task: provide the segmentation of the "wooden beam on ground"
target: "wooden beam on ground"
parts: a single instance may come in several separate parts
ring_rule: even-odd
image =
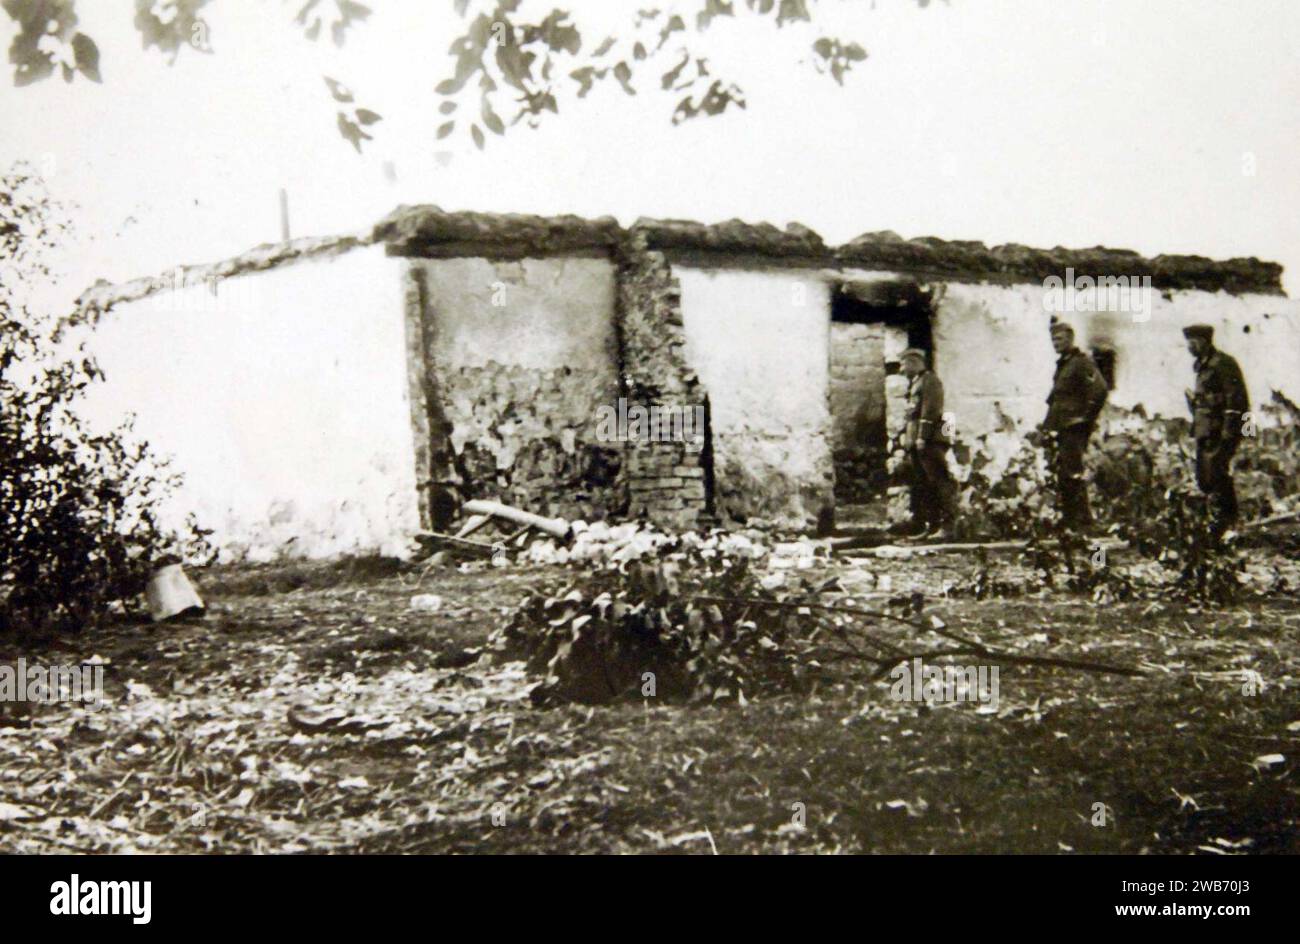
[[[514,544],[520,546],[524,543],[519,540],[533,527],[529,524],[525,524],[505,537],[501,543],[507,545]]]
[[[484,500],[471,500],[463,505],[463,511],[469,514],[484,514],[504,519],[520,525],[526,525],[559,538],[567,538],[570,528],[569,523],[562,518],[547,518],[494,501]]]

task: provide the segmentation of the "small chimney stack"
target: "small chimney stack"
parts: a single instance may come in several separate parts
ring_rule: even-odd
[[[279,192],[281,239],[284,242],[288,242],[291,238],[290,233],[288,199],[287,190],[282,187]]]

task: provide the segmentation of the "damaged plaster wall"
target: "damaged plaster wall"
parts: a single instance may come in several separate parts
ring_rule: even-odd
[[[967,440],[1004,427],[1008,416],[1024,430],[1031,429],[1042,419],[1046,409],[1044,400],[1051,386],[1055,357],[1047,330],[1050,316],[1042,309],[1042,286],[1021,285],[1005,286],[948,283],[935,290],[932,323],[935,368],[945,387],[945,411],[951,413],[957,439]]]
[[[807,269],[721,270],[674,266],[681,288],[687,359],[703,383],[711,404],[716,505],[725,518],[762,518],[791,527],[812,527],[833,509],[832,425],[829,408],[830,287],[823,275]]]
[[[446,212],[434,207],[402,207],[369,232],[262,246],[225,262],[177,270],[203,284],[173,291],[170,274],[89,289],[77,311],[87,324],[102,314],[90,346],[110,376],[86,405],[106,423],[137,412],[140,431],[189,477],[172,510],[199,515],[229,559],[400,551],[429,516],[434,482],[450,479],[471,496],[496,497],[543,513],[585,518],[643,516],[668,529],[697,526],[712,511],[728,523],[758,518],[800,529],[829,518],[835,469],[831,455],[851,438],[853,398],[876,383],[876,344],[888,365],[908,343],[908,331],[894,323],[831,354],[830,282],[864,284],[898,282],[927,287],[936,359],[959,440],[1040,421],[1053,368],[1041,279],[1072,267],[1081,272],[1150,272],[1158,289],[1148,321],[1112,314],[1073,315],[1082,348],[1101,344],[1115,351],[1116,404],[1168,416],[1185,416],[1182,393],[1192,376],[1180,328],[1198,320],[1217,325],[1219,345],[1240,359],[1256,405],[1275,389],[1299,401],[1300,307],[1280,294],[1280,266],[1249,258],[1215,262],[1195,256],[1142,257],[1120,249],[1045,250],[870,233],[833,250],[806,227],[643,219],[625,230],[615,220]],[[705,411],[710,433],[694,444],[652,438],[602,441],[599,408],[616,409],[620,396],[636,406]],[[901,433],[906,380],[895,373],[884,378],[886,431]],[[864,406],[875,423],[875,393]]]
[[[497,498],[542,514],[589,519],[613,514],[620,504],[622,443],[599,440],[598,407],[615,407],[618,395],[617,352],[614,327],[615,267],[608,258],[575,257],[509,259],[463,258],[406,260],[408,296],[418,307],[426,395],[434,400],[450,439],[454,476],[435,468],[438,443],[433,443],[430,477],[460,477],[467,496]],[[429,435],[440,435],[435,422]]]
[[[164,513],[177,522],[193,511],[226,559],[322,558],[352,553],[404,553],[417,522],[398,263],[377,247],[344,247],[339,251],[281,260],[273,267],[240,275],[237,265],[221,276],[175,290],[165,289],[112,305],[84,335],[107,378],[87,391],[86,416],[97,424],[116,424],[128,413],[136,414],[136,431],[184,475],[184,484]]]
[[[1128,409],[1140,405],[1151,415],[1186,417],[1183,391],[1193,384],[1192,361],[1181,332],[1185,325],[1202,322],[1216,326],[1215,345],[1238,358],[1255,405],[1278,390],[1293,400],[1300,396],[1300,377],[1293,368],[1300,351],[1300,306],[1283,296],[1182,290],[1168,293],[1152,292],[1150,314],[1125,312],[1062,313],[1061,317],[1076,328],[1076,342],[1085,352],[1096,346],[1115,350],[1115,385],[1108,402]],[[1025,431],[1042,421],[1055,367],[1041,285],[991,285],[947,283],[936,294],[936,312],[933,325],[937,369],[946,387],[946,408],[953,413],[958,437],[966,439],[1006,427],[1008,419]]]

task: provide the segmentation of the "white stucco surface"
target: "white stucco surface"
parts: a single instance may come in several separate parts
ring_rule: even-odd
[[[779,506],[782,500],[768,492],[785,486],[791,496],[785,511],[804,509],[824,473],[829,418],[826,402],[829,325],[829,286],[826,272],[676,269],[681,287],[688,363],[697,371],[711,397],[719,493],[738,486],[753,493],[752,505]],[[1300,303],[1282,296],[1157,290],[1146,296],[1148,311],[1065,311],[1059,315],[1075,327],[1080,348],[1105,347],[1115,351],[1115,385],[1108,402],[1124,408],[1143,407],[1149,416],[1185,417],[1184,389],[1193,384],[1192,364],[1181,329],[1192,323],[1213,324],[1218,346],[1239,360],[1254,404],[1266,402],[1275,391],[1300,402]],[[992,432],[1028,431],[1042,420],[1056,360],[1047,330],[1051,314],[1044,305],[1044,287],[1037,284],[999,285],[932,282],[935,308],[932,321],[935,365],[946,386],[946,409],[952,413],[958,438],[967,441]],[[895,358],[906,337],[900,328],[887,331],[885,359]],[[842,277],[858,282],[897,276],[846,269]]]
[[[616,357],[614,326],[615,266],[606,258],[551,258],[510,261],[468,258],[411,260],[427,273],[428,304],[436,320],[434,342],[438,359],[450,367],[481,367],[491,363],[541,369],[569,366],[573,370],[613,374]]]
[[[186,482],[164,513],[176,521],[193,512],[227,558],[332,557],[348,553],[403,553],[419,526],[408,376],[403,265],[426,271],[431,349],[458,451],[475,445],[487,478],[514,468],[523,488],[547,494],[585,468],[576,446],[602,447],[594,438],[596,408],[618,394],[614,267],[608,260],[579,258],[505,262],[474,259],[405,261],[387,257],[380,246],[316,255],[208,285],[189,287],[119,304],[83,335],[108,378],[91,389],[83,413],[101,426],[135,414],[137,434],[173,460]],[[685,359],[711,400],[716,502],[721,513],[807,526],[831,503],[830,294],[834,273],[795,269],[707,269],[673,266],[680,287]],[[1284,297],[1183,291],[1152,295],[1150,313],[1066,312],[1082,348],[1103,345],[1116,351],[1116,386],[1110,402],[1164,416],[1185,416],[1183,394],[1193,376],[1181,329],[1196,321],[1215,325],[1218,345],[1240,361],[1255,405],[1278,391],[1300,402],[1300,304]],[[1041,285],[934,284],[934,355],[960,439],[1041,421],[1054,366]],[[885,360],[906,343],[902,329],[890,328],[882,337]]]
[[[1075,326],[1077,344],[1086,351],[1096,344],[1116,350],[1115,387],[1108,401],[1124,408],[1143,406],[1148,415],[1186,416],[1183,390],[1193,384],[1192,361],[1181,332],[1186,325],[1203,322],[1216,327],[1216,345],[1236,357],[1244,371],[1253,404],[1268,399],[1275,389],[1292,399],[1300,398],[1300,305],[1282,296],[1178,291],[1165,296],[1153,291],[1149,313],[1101,312],[1064,312],[1059,317]],[[1051,314],[1043,308],[1043,288],[1036,285],[997,286],[948,283],[941,288],[934,318],[935,360],[947,392],[947,408],[955,413],[959,435],[970,437],[997,427],[999,411],[1025,428],[1035,426],[1042,418],[1056,360],[1047,329]]]
[[[829,284],[822,274],[801,270],[713,270],[673,267],[680,286],[687,363],[696,371],[710,398],[717,488],[721,502],[756,516],[806,523],[829,498],[832,481],[829,398]]]
[[[99,423],[110,423],[134,412],[137,431],[185,475],[184,486],[166,511],[177,518],[193,511],[227,559],[267,560],[282,556],[317,558],[364,552],[402,553],[418,524],[399,261],[385,257],[382,247],[368,247],[299,261],[221,281],[215,297],[205,285],[165,292],[114,307],[88,336],[88,344],[108,378],[92,391],[85,414]]]

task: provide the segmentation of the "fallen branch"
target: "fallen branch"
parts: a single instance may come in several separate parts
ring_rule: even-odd
[[[795,609],[804,608],[817,609],[831,612],[888,619],[923,630],[934,631],[932,626],[924,622],[884,611],[870,610],[860,608],[821,603],[771,600],[758,598],[697,595],[693,599],[710,602],[727,603],[745,603],[753,605]],[[975,646],[979,643],[971,641]]]
[[[863,639],[890,653],[885,658],[859,653],[858,658],[878,666],[878,676],[884,676],[893,667],[916,658],[933,658],[958,655],[974,655],[987,660],[1009,664],[1036,665],[1134,677],[1146,674],[1139,669],[1099,662],[1047,656],[1022,655],[988,647],[978,640],[949,630],[944,624],[913,619],[882,611],[807,602],[768,600],[744,597],[739,598],[699,595],[692,599],[717,603],[745,604],[778,608],[816,610],[894,620],[921,631],[931,633],[959,644],[960,648],[937,650],[909,654],[892,644],[882,642],[860,629]],[[848,656],[843,650],[837,650],[837,655]]]
[[[963,552],[981,550],[1027,550],[1031,543],[1028,539],[985,542],[949,543],[939,544],[888,544],[871,547],[845,548],[859,555],[881,558],[904,558],[934,553]],[[1129,548],[1128,542],[1117,539],[1103,539],[1099,540],[1079,539],[1076,547],[1092,549],[1099,547],[1108,551]],[[1038,542],[1039,546],[1055,545],[1060,543],[1056,538]],[[832,553],[840,549],[832,547]]]
[[[1101,674],[1112,674],[1133,677],[1142,677],[1145,673],[1138,669],[1090,661],[1069,659],[1054,657],[1019,655],[999,650],[992,650],[982,647],[976,647],[939,650],[914,654],[889,664],[887,668],[918,658],[923,659],[962,655],[973,655],[992,661],[1011,664],[1032,665],[1073,669]]]

